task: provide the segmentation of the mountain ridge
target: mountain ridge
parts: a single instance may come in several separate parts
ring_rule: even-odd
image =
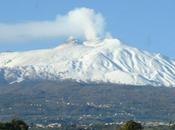
[[[139,85],[146,85],[175,87],[175,61],[172,60],[159,54],[154,54],[134,48],[122,43],[117,39],[108,38],[108,39],[92,41],[85,41],[81,43],[72,38],[67,41],[69,42],[60,45],[54,48],[48,49],[37,50],[22,52],[10,52],[0,53],[0,81],[6,81],[9,83],[21,82],[25,80],[37,80],[45,79],[49,80],[66,79],[70,79],[78,81],[91,82],[106,82],[122,84]]]

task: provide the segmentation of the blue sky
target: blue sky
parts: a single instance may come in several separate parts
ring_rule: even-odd
[[[152,52],[156,52],[170,57],[175,58],[175,8],[174,9],[175,1],[173,0],[94,0],[72,0],[74,1],[66,0],[5,0],[0,0],[0,24],[10,24],[23,23],[33,21],[51,21],[55,19],[59,15],[65,15],[71,10],[76,8],[85,7],[93,9],[98,12],[99,12],[104,16],[106,23],[106,30],[112,34],[112,36],[121,39],[125,43],[132,46]],[[16,41],[6,42],[0,40],[0,51],[20,51],[43,48],[53,47],[66,39],[59,37],[57,38],[53,38],[41,40]]]

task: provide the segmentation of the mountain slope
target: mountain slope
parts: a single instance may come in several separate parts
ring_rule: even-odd
[[[159,54],[153,54],[133,48],[123,44],[117,39],[105,39],[102,41],[86,41],[81,44],[76,41],[72,39],[68,43],[62,44],[55,48],[50,49],[30,51],[24,52],[20,52],[0,53],[0,81],[12,83],[16,82],[20,82],[24,80],[39,80],[46,79],[50,80],[65,79],[71,79],[79,81],[90,82],[90,81],[97,82],[108,82],[125,84],[142,85],[150,84],[155,86],[159,85],[171,86],[175,86],[175,61],[172,60],[166,57],[163,57]]]

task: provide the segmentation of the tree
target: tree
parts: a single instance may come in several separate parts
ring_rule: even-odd
[[[9,122],[4,123],[0,122],[0,130],[28,130],[28,126],[24,121],[20,120],[14,120],[16,119],[12,120],[13,121]]]
[[[13,119],[11,122],[15,129],[16,130],[28,130],[28,126],[25,122],[21,120],[17,120]]]
[[[122,130],[142,130],[143,128],[141,124],[131,120],[129,121],[128,121],[119,129]]]

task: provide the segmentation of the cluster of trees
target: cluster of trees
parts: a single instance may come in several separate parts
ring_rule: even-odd
[[[20,120],[13,119],[11,122],[0,122],[0,130],[28,130],[28,126],[24,121]]]
[[[120,130],[143,130],[143,128],[141,124],[142,123],[138,123],[134,121],[130,120],[131,121],[127,121],[123,126],[121,126]]]

